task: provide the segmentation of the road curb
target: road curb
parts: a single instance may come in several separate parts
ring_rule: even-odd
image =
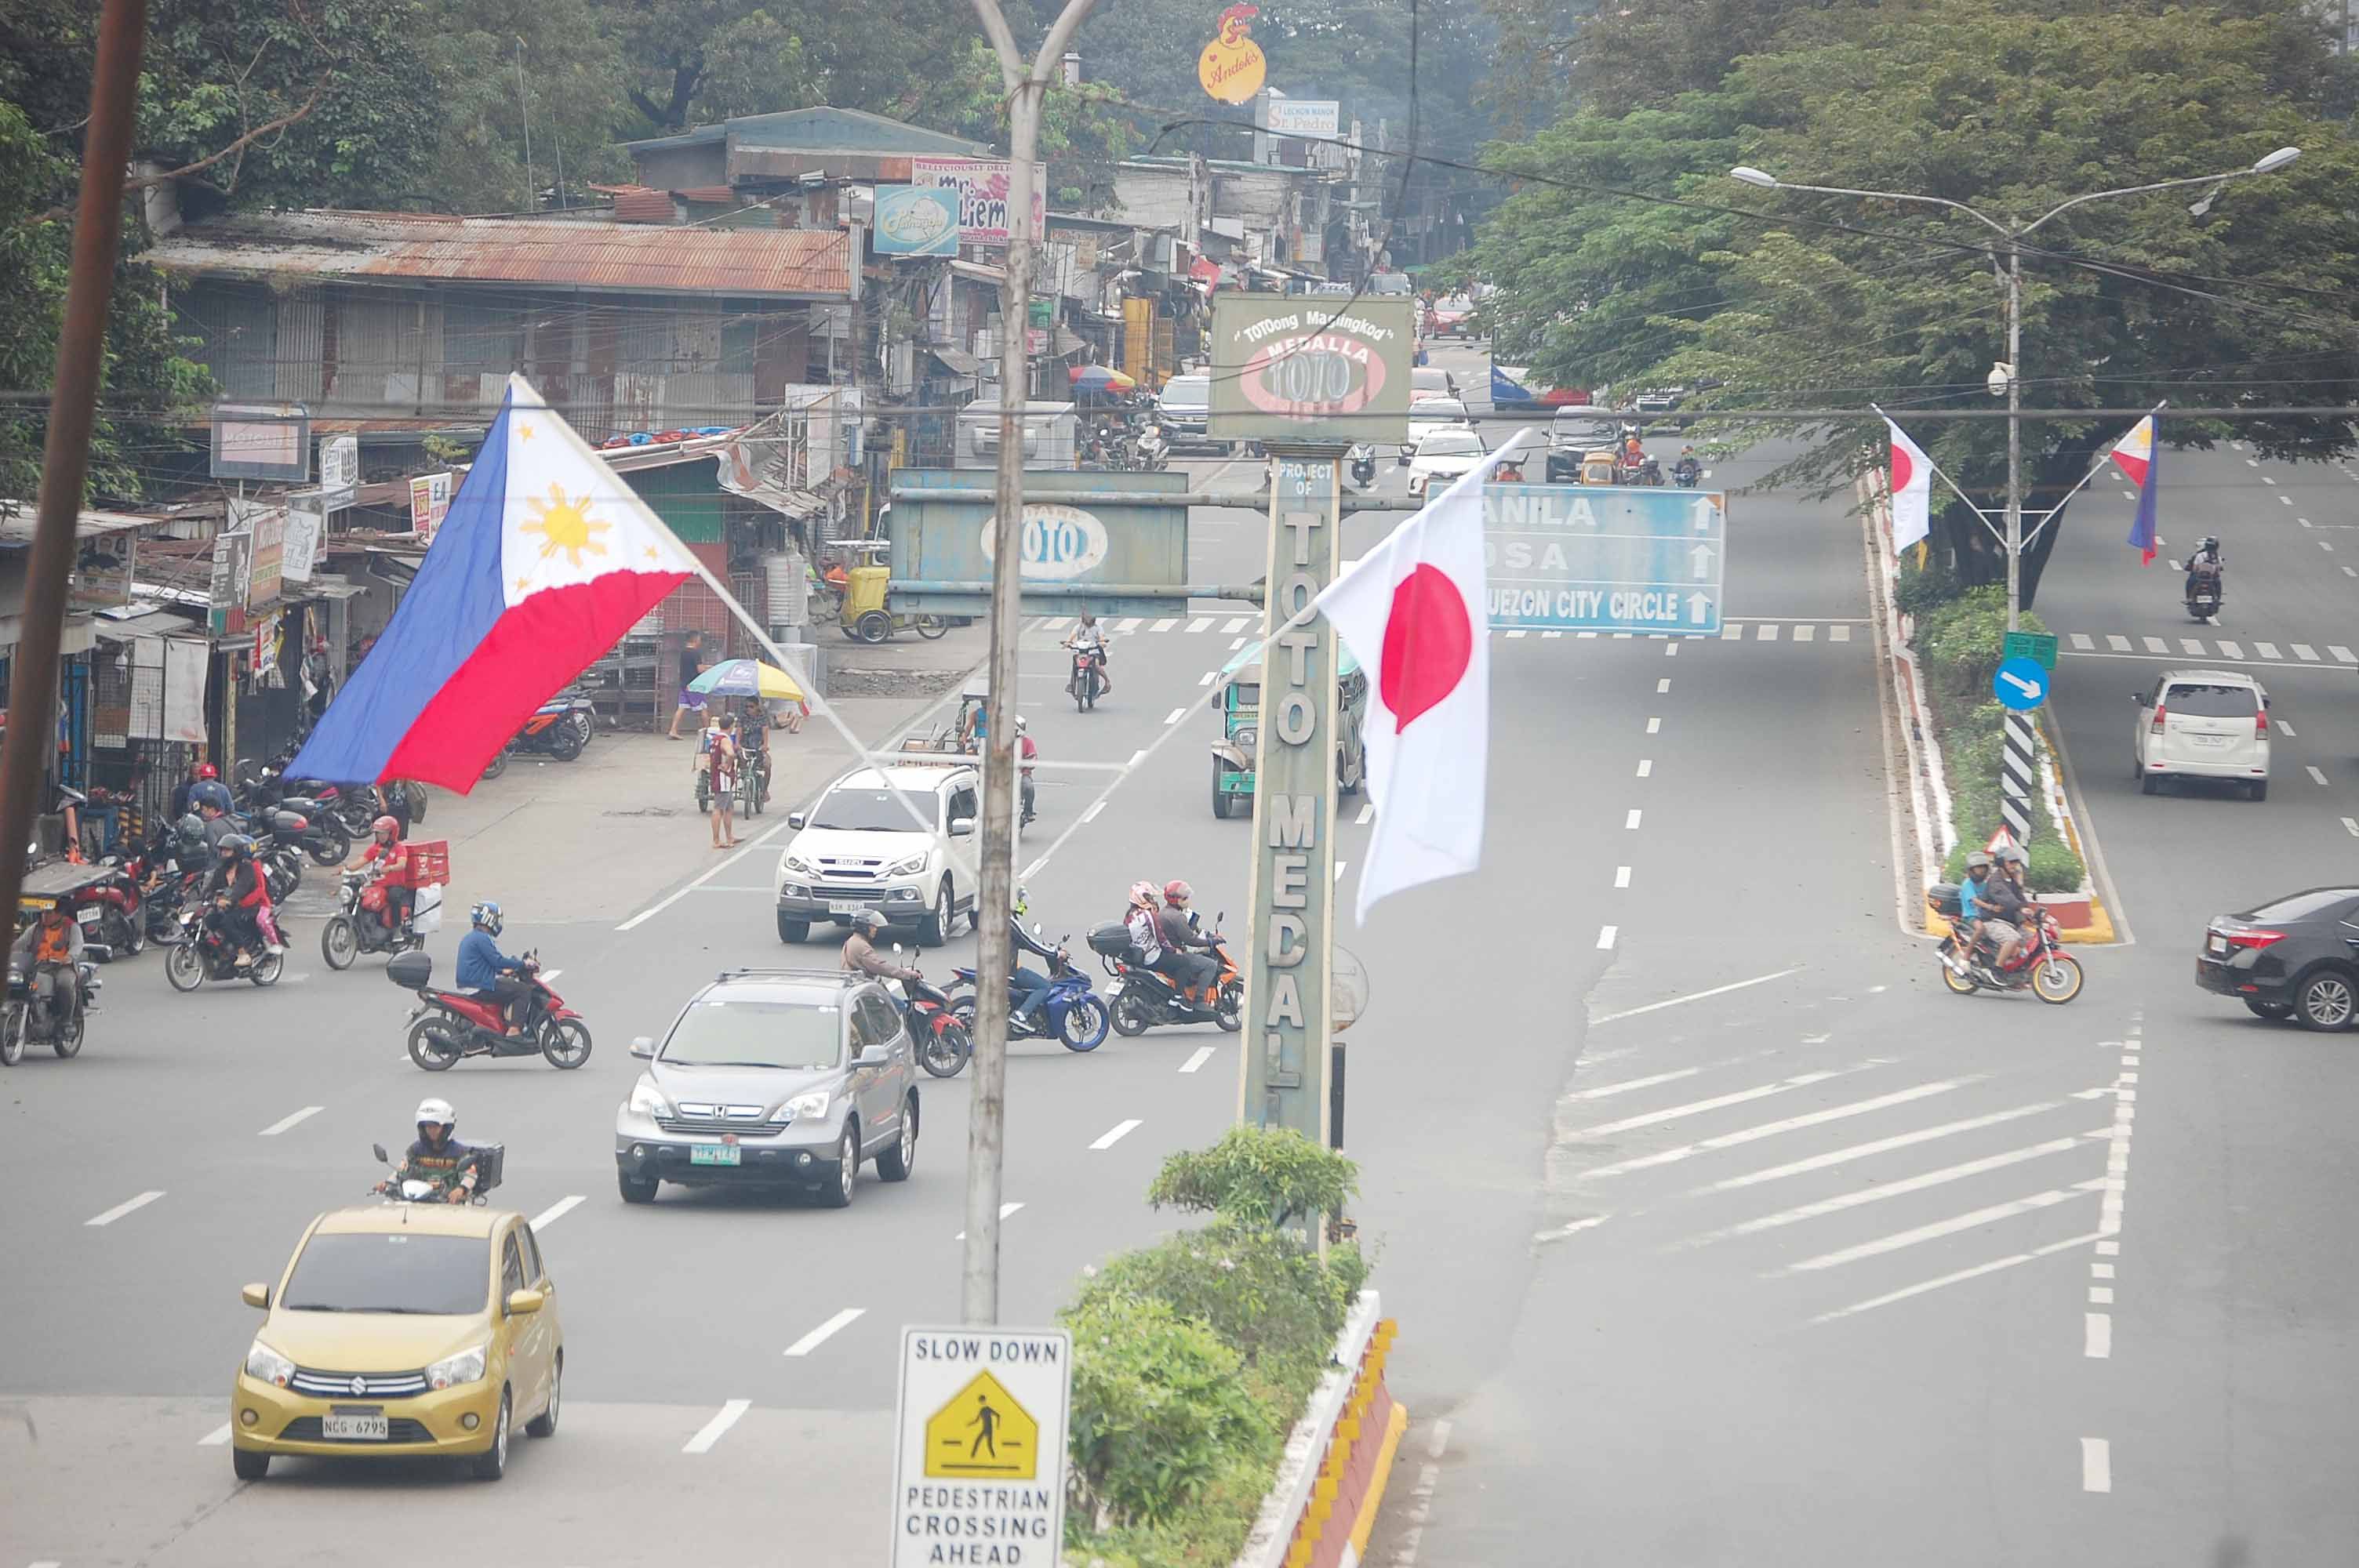
[[[1234,1568],[1346,1568],[1356,1563],[1374,1524],[1408,1416],[1386,1386],[1385,1370],[1398,1326],[1393,1320],[1378,1318],[1379,1298],[1374,1290],[1364,1290],[1336,1344],[1332,1368],[1311,1395],[1306,1411],[1289,1436],[1274,1485],[1265,1498],[1246,1545],[1234,1561]]]

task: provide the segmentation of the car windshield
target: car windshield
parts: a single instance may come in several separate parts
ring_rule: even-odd
[[[2359,897],[2359,892],[2347,888],[2310,890],[2255,909],[2245,918],[2265,922],[2292,922],[2332,912],[2339,906]]]
[[[1412,395],[1428,393],[1447,395],[1451,387],[1449,373],[1444,370],[1428,367],[1412,369],[1411,375]]]
[[[1437,430],[1424,437],[1418,449],[1418,457],[1460,454],[1481,454],[1484,449],[1480,436],[1472,431],[1461,430]]]
[[[1184,377],[1173,380],[1166,385],[1160,396],[1160,403],[1166,406],[1203,407],[1209,404],[1209,380],[1201,377]]]
[[[691,1003],[663,1044],[658,1059],[668,1065],[688,1066],[725,1066],[805,1070],[833,1066],[841,1057],[842,1011],[835,1004],[749,1000],[715,996]]]
[[[279,1302],[282,1309],[290,1311],[450,1315],[472,1314],[485,1310],[489,1300],[490,1243],[486,1238],[440,1235],[402,1230],[388,1232],[315,1234],[302,1250]]]
[[[1451,421],[1464,418],[1467,411],[1462,404],[1453,399],[1431,399],[1413,404],[1409,412],[1411,421]]]
[[[936,802],[933,795],[890,789],[838,788],[825,795],[810,815],[809,826],[820,828],[878,831],[930,832],[936,820]]]
[[[2164,700],[2170,714],[2196,717],[2253,719],[2259,710],[2258,694],[2254,687],[2239,685],[2201,683],[2173,683],[2169,688]]]

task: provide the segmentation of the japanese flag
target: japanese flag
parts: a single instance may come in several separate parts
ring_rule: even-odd
[[[1319,596],[1318,605],[1372,677],[1366,738],[1370,793],[1379,809],[1359,884],[1355,918],[1363,925],[1376,902],[1397,891],[1479,869],[1484,831],[1488,741],[1488,628],[1482,492],[1504,454],[1527,445],[1520,433],[1417,514]]]
[[[1890,468],[1890,501],[1895,557],[1927,538],[1930,532],[1930,489],[1933,468],[1929,457],[1888,417],[1886,421],[1891,445]]]

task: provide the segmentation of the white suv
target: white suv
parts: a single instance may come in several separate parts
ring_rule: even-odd
[[[836,780],[808,812],[790,814],[789,825],[799,830],[780,857],[776,927],[781,942],[802,943],[814,925],[849,925],[853,915],[873,908],[894,927],[913,928],[927,946],[945,942],[962,914],[972,923],[978,895],[973,873],[973,838],[980,814],[980,776],[970,759],[944,759],[859,768]]]
[[[2242,783],[2250,800],[2266,799],[2270,760],[2269,700],[2266,690],[2247,675],[2196,668],[2165,673],[2151,690],[2133,693],[2140,711],[2133,731],[2133,771],[2145,794],[2156,794],[2164,781],[2174,776]]]

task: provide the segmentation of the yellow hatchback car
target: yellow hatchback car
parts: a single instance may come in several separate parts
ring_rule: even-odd
[[[477,1478],[498,1480],[506,1467],[511,1427],[519,1419],[536,1438],[553,1434],[559,1420],[564,1352],[556,1294],[528,1223],[516,1213],[472,1206],[398,1203],[332,1211],[312,1221],[276,1289],[261,1283],[244,1286],[244,1301],[267,1314],[234,1381],[231,1423],[234,1465],[239,1479],[261,1479],[274,1456],[465,1456]]]

